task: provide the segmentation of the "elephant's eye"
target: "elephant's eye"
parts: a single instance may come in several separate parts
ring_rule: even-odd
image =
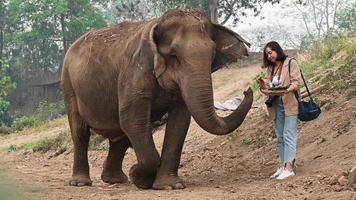
[[[177,59],[177,54],[175,50],[173,49],[172,48],[169,54],[170,57],[173,58]]]

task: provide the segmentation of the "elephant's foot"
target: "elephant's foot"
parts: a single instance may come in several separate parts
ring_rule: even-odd
[[[180,189],[184,189],[185,187],[185,186],[182,180],[176,175],[165,175],[161,176],[157,176],[156,180],[155,180],[152,188],[154,189],[161,190],[165,190]]]
[[[92,182],[89,176],[87,175],[73,175],[71,180],[69,181],[69,185],[72,186],[91,186],[92,184]]]
[[[136,164],[131,167],[129,174],[131,181],[139,188],[143,189],[147,189],[151,188],[154,181],[155,180],[156,172],[157,169],[153,169],[149,170],[144,168],[142,165]]]
[[[121,183],[127,183],[128,181],[128,177],[124,174],[122,170],[118,171],[113,171],[105,170],[105,168],[101,175],[101,179],[105,182],[110,184]]]

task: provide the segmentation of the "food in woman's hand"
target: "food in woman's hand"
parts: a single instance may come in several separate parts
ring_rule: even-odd
[[[269,90],[284,90],[288,89],[288,86],[277,86],[269,88]]]

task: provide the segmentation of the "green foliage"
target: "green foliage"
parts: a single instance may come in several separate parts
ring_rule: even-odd
[[[89,144],[89,150],[106,150],[104,149],[103,148],[102,146],[101,148],[101,143],[106,139],[100,135],[96,134],[92,134]]]
[[[267,76],[266,72],[261,72],[253,79],[254,80],[249,83],[251,84],[249,84],[255,94],[257,92],[258,94],[262,94],[260,90],[259,83],[258,85],[257,81],[259,78],[266,79],[267,77]]]
[[[0,135],[6,135],[12,133],[14,130],[12,128],[4,126],[0,126]]]
[[[17,118],[14,120],[13,127],[17,130],[23,130],[23,129],[32,127],[37,126],[43,123],[39,118],[32,116],[25,116]]]
[[[5,33],[5,38],[6,46],[11,47],[9,49],[17,60],[18,68],[22,67],[24,71],[49,70],[56,71],[59,67],[60,61],[63,55],[61,52],[72,42],[82,34],[93,28],[106,26],[105,20],[100,13],[97,7],[89,0],[80,0],[76,1],[64,0],[52,1],[54,0],[33,1],[9,0],[8,11],[9,15],[7,19],[9,27]],[[15,45],[13,49],[11,43]]]
[[[30,150],[34,152],[46,153],[47,152],[51,150],[55,151],[60,149],[63,150],[67,149],[67,143],[68,145],[66,134],[62,133],[58,135],[53,137],[47,137],[32,143],[27,143],[19,145],[11,145],[8,149],[8,151]]]
[[[323,84],[328,85],[324,91],[324,92],[329,93],[336,93],[341,92],[348,89],[356,88],[356,59],[354,55],[356,55],[356,38],[354,34],[350,36],[346,35],[339,37],[330,37],[326,38],[322,41],[313,46],[310,50],[310,58],[306,60],[300,64],[304,74],[307,80],[309,80],[313,77],[313,82],[319,82],[319,84]]]
[[[342,10],[337,14],[336,18],[336,22],[335,22],[340,29],[343,29],[340,31],[351,31],[356,30],[356,2],[352,2],[354,3],[348,5]]]
[[[9,70],[9,66],[8,64],[1,60],[0,61],[0,126],[8,126],[11,124],[12,120],[10,113],[9,114],[10,103],[7,99],[8,96],[10,91],[14,89],[16,87],[16,83],[12,81],[11,77],[10,77],[8,72]]]
[[[51,75],[53,77],[60,72],[61,63],[65,52],[69,47],[71,43],[84,33],[92,29],[104,27],[107,25],[101,9],[109,0],[55,0],[28,1],[18,0],[7,0],[4,6],[4,12],[0,14],[0,18],[5,20],[5,25],[3,30],[4,36],[3,41],[0,41],[4,58],[8,59],[11,70],[8,70],[8,75],[2,81],[16,80],[19,90],[14,92],[22,92],[26,96],[34,95],[29,92],[28,88],[50,78],[45,76]],[[9,108],[8,104],[0,103],[1,108]],[[51,81],[57,81],[52,79]]]
[[[46,121],[54,119],[64,115],[66,112],[64,104],[64,101],[60,101],[58,102],[52,103],[45,101],[41,101],[38,106],[38,107],[35,112],[35,116],[44,121]]]
[[[14,129],[18,130],[22,130],[28,128],[37,126],[42,124],[50,120],[52,120],[64,115],[65,113],[65,108],[64,103],[65,102],[61,101],[54,103],[50,103],[46,101],[43,101],[39,103],[38,107],[35,112],[34,115],[28,116],[16,117],[12,125]]]
[[[210,1],[202,0],[163,0],[162,2],[158,3],[157,4],[161,11],[165,11],[169,9],[176,8],[183,8],[192,7],[199,8],[203,10],[208,14],[210,14]]]

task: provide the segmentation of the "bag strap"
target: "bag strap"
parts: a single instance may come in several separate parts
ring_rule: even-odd
[[[313,101],[312,97],[306,82],[301,69],[300,70],[301,76],[304,84],[306,88],[308,95],[311,101]],[[289,69],[289,73],[290,75],[291,62],[292,60],[296,60],[296,59],[292,57],[289,61],[288,67]],[[294,93],[297,99],[299,99],[299,96],[296,90]]]
[[[274,73],[275,68],[274,64],[272,67],[271,76],[272,78]]]

